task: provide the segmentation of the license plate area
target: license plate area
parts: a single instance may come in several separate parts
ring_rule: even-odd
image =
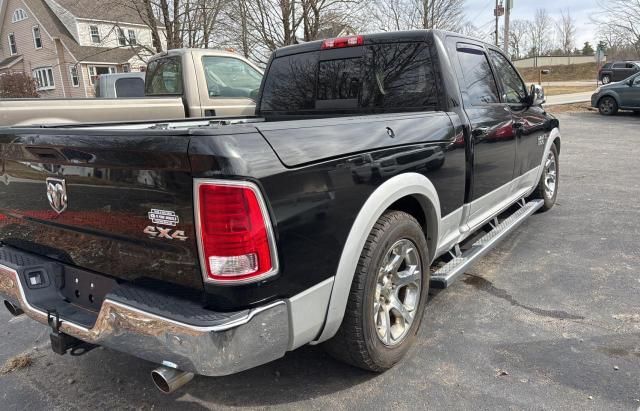
[[[117,285],[116,281],[110,278],[82,270],[77,269],[73,267],[66,266],[64,269],[64,281],[60,292],[68,302],[88,309],[95,312],[99,312],[106,295]]]

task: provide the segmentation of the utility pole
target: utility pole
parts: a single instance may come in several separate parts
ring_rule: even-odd
[[[502,4],[502,0],[496,0],[496,5],[494,10],[495,22],[495,33],[494,31],[495,39],[495,45],[498,46],[499,44],[499,17],[503,15],[504,13],[504,8]]]
[[[495,45],[498,46],[498,37],[499,13],[498,9],[499,5],[499,0],[496,0],[496,4],[494,12],[495,18]]]
[[[512,0],[505,0],[505,6],[504,29],[504,51],[510,58],[509,53],[509,33],[510,27],[509,29],[510,21],[510,11],[512,4]]]

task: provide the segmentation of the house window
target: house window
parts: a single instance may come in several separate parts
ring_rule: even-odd
[[[136,34],[135,30],[128,30],[128,34],[129,44],[133,46],[136,45],[137,45],[137,41]]]
[[[41,37],[40,30],[38,26],[34,26],[32,29],[34,42],[34,45],[36,49],[41,49],[42,47],[42,42]]]
[[[122,67],[123,72],[125,73],[129,73],[131,71],[130,66],[129,64],[124,64]]]
[[[17,54],[17,47],[14,33],[9,33],[8,37],[10,54],[13,55]]]
[[[90,85],[94,85],[100,75],[116,73],[116,67],[110,66],[89,66],[89,71]]]
[[[71,83],[73,87],[79,87],[79,81],[78,70],[76,65],[72,65],[74,66],[70,66],[70,77]]]
[[[124,30],[120,28],[117,29],[118,37],[118,42],[120,46],[126,46],[127,44],[127,40],[125,36]]]
[[[98,26],[90,26],[90,32],[92,43],[100,43],[101,41],[100,35],[99,33]]]
[[[14,23],[27,19],[27,15],[25,11],[22,9],[16,9],[13,14],[12,17],[12,23]]]
[[[55,89],[54,77],[53,76],[53,71],[51,67],[44,67],[33,70],[33,76],[37,83],[37,87],[38,91],[50,90]]]

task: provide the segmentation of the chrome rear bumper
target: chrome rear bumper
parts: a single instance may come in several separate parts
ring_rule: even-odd
[[[279,301],[249,311],[242,317],[209,327],[195,326],[167,318],[112,300],[107,297],[103,303],[94,326],[89,328],[67,321],[62,316],[59,331],[86,342],[103,346],[150,361],[186,371],[209,376],[222,376],[245,370],[282,357],[290,346],[290,316],[287,302]],[[22,309],[27,316],[43,324],[48,324],[47,313],[29,304],[17,271],[5,265],[0,265],[0,295]]]

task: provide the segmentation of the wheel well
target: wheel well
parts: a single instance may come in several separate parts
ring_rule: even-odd
[[[606,94],[598,98],[598,100],[596,104],[596,106],[599,106],[601,100],[607,97],[613,98],[612,99],[616,102],[614,103],[618,104],[618,100],[617,99],[614,95],[610,94]]]
[[[389,206],[388,210],[403,211],[413,216],[421,226],[426,237],[430,260],[432,260],[436,251],[438,234],[437,214],[433,205],[426,197],[419,195],[409,195],[399,199]]]

